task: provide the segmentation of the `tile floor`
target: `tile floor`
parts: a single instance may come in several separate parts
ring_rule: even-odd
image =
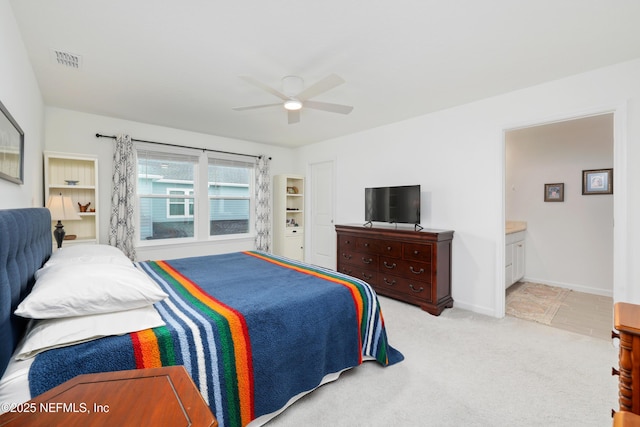
[[[611,297],[597,295],[572,291],[567,296],[565,300],[551,322],[550,326],[566,330],[607,340],[611,340],[611,331],[613,328],[613,301]]]

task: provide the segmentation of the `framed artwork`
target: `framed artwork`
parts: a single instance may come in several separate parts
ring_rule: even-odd
[[[613,194],[613,177],[612,173],[613,169],[597,169],[595,170],[583,170],[582,194],[585,195],[608,194]]]
[[[544,202],[564,202],[564,183],[553,183],[549,184],[544,184]]]
[[[3,114],[0,114],[0,178],[10,181],[17,184],[23,184],[24,180],[24,133],[12,116],[10,114],[4,105],[0,101],[0,110]]]

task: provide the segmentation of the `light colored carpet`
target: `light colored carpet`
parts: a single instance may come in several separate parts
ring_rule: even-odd
[[[432,316],[416,307],[380,296],[390,343],[405,354],[405,361],[385,369],[374,362],[368,362],[345,373],[335,382],[325,385],[303,398],[269,423],[268,427],[326,426],[351,427],[425,426],[444,427],[451,426],[508,427],[566,426],[599,427],[611,425],[611,409],[617,409],[617,378],[611,376],[611,366],[617,366],[617,349],[609,342],[509,316],[498,319],[455,308],[445,310],[440,317]]]
[[[561,305],[571,291],[567,289],[542,284],[527,282],[518,282],[507,289],[506,302],[506,314],[517,317],[522,319],[535,321],[549,326]]]

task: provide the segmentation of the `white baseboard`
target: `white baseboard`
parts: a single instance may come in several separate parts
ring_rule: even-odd
[[[493,317],[497,317],[494,309],[487,307],[482,307],[477,305],[469,304],[464,303],[454,299],[454,308],[457,308],[488,316]]]
[[[610,297],[613,297],[613,289],[608,289],[608,290],[596,288],[575,284],[561,282],[551,281],[543,279],[528,277],[525,276],[521,281],[537,283],[569,289],[574,291],[598,295]]]

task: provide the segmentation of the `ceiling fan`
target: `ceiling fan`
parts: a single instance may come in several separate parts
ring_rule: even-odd
[[[282,91],[277,90],[249,76],[239,76],[245,81],[274,95],[284,102],[249,106],[237,107],[232,108],[236,111],[242,111],[277,106],[283,106],[287,111],[289,124],[299,123],[300,119],[300,109],[307,108],[343,114],[349,114],[353,109],[353,107],[344,105],[310,100],[314,97],[332,89],[337,86],[345,82],[342,78],[334,74],[333,73],[303,90],[304,84],[302,78],[295,76],[285,76],[282,80]]]

